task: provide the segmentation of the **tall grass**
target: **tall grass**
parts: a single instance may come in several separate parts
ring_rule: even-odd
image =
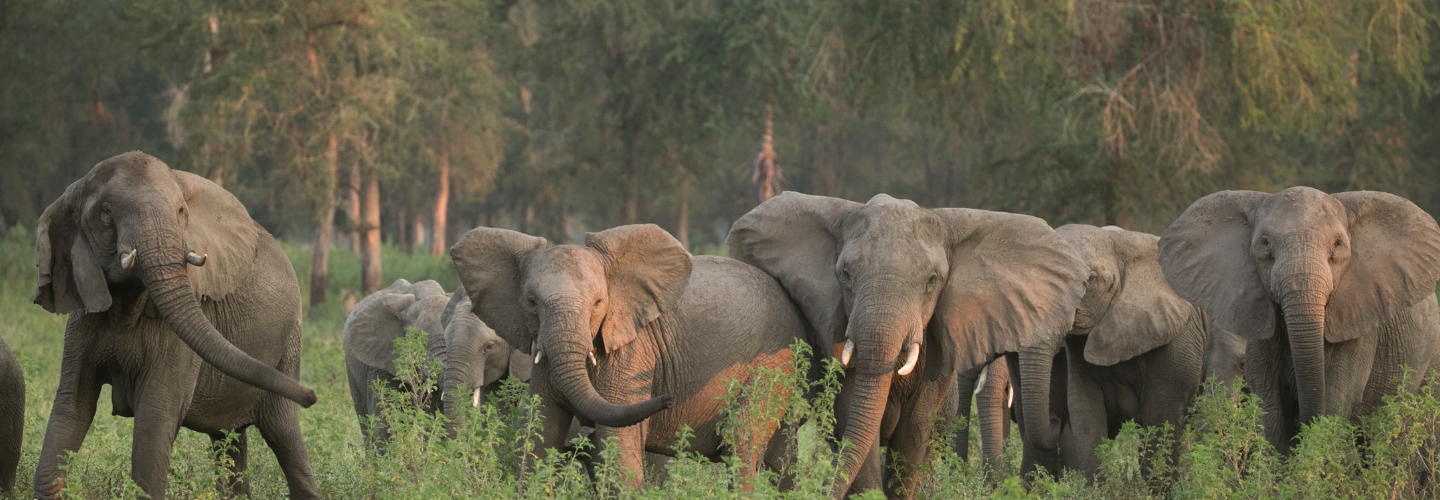
[[[523,471],[518,457],[536,454],[536,400],[527,399],[524,384],[512,379],[482,407],[466,409],[457,438],[444,440],[444,417],[423,412],[426,382],[411,384],[416,392],[387,394],[384,414],[393,435],[379,452],[367,449],[350,401],[339,337],[344,318],[341,290],[358,288],[358,259],[341,247],[332,252],[330,300],[307,311],[303,333],[304,363],[300,381],[317,391],[319,403],[300,412],[301,425],[319,487],[329,498],[826,498],[838,471],[831,409],[837,393],[837,368],[827,363],[821,382],[800,380],[804,366],[756,374],[754,384],[729,386],[723,431],[732,449],[748,450],[719,464],[683,455],[663,465],[665,473],[639,491],[625,490],[622,473],[612,465],[613,447],[599,453],[580,441],[572,452],[552,453]],[[1019,478],[1019,443],[1014,432],[994,470],[981,470],[977,433],[972,433],[972,458],[967,463],[949,450],[947,436],[933,436],[929,463],[915,465],[925,473],[916,492],[918,498],[1276,498],[1437,498],[1440,431],[1440,380],[1433,376],[1420,393],[1393,395],[1379,412],[1354,422],[1325,417],[1306,427],[1292,456],[1280,457],[1263,437],[1258,400],[1234,387],[1218,387],[1194,404],[1187,426],[1176,434],[1129,425],[1099,449],[1102,465],[1092,482],[1078,476]],[[0,238],[0,334],[15,351],[27,378],[26,438],[18,483],[22,496],[28,492],[59,375],[64,316],[53,315],[30,303],[35,279],[33,233],[11,229]],[[76,498],[137,498],[140,493],[128,479],[132,419],[111,416],[107,387],[83,448],[69,461],[66,496]],[[229,473],[215,461],[208,436],[182,430],[176,440],[167,495],[172,498],[212,498]],[[797,461],[789,471],[796,487],[784,493],[775,486],[779,476],[754,467],[757,423],[784,428]],[[418,248],[414,257],[388,246],[383,251],[386,281],[435,279],[451,290],[457,283],[447,258],[433,258]],[[259,433],[249,429],[249,480],[254,498],[282,498],[287,492],[283,476]],[[282,243],[304,286],[308,284],[310,248],[304,244]],[[415,362],[423,362],[423,349],[402,349]],[[962,419],[947,426],[952,432],[971,421]],[[775,408],[786,408],[785,417],[776,418]],[[797,396],[808,391],[815,395],[808,401]]]

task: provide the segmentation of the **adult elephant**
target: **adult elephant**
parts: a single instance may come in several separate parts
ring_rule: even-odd
[[[26,399],[23,372],[4,340],[0,338],[0,493],[14,494],[14,484],[21,453],[23,438],[24,408]]]
[[[381,419],[381,403],[373,388],[377,380],[395,391],[409,391],[399,377],[394,362],[398,356],[393,342],[413,328],[426,335],[427,360],[438,360],[446,366],[441,373],[426,373],[425,377],[433,377],[440,392],[430,397],[427,412],[442,412],[447,418],[447,429],[453,436],[460,417],[459,406],[467,402],[478,407],[486,394],[496,389],[501,379],[510,374],[528,380],[531,362],[524,354],[514,350],[471,312],[470,303],[461,290],[454,294],[446,293],[438,283],[430,280],[413,283],[401,279],[359,301],[343,327],[342,343],[345,354],[348,381],[356,413],[368,442],[383,441],[388,437],[387,427]],[[462,384],[470,390],[470,397],[458,402],[453,394],[441,395],[455,390]],[[370,426],[370,417],[375,417],[376,426]]]
[[[732,259],[708,256],[693,258],[672,236],[653,224],[624,226],[586,235],[585,246],[563,245],[547,248],[545,239],[507,230],[481,227],[468,231],[450,251],[476,315],[507,341],[534,356],[530,393],[541,396],[542,451],[561,447],[573,415],[596,429],[591,440],[618,439],[620,465],[636,486],[643,480],[643,451],[669,454],[676,435],[686,425],[695,433],[684,451],[719,458],[723,446],[717,426],[728,379],[748,381],[754,368],[778,368],[792,359],[791,343],[807,339],[804,321],[782,288],[762,271]],[[757,422],[751,430],[757,443],[772,440],[763,462],[773,470],[783,470],[790,457],[776,420],[767,425]],[[758,458],[742,450],[731,450],[755,468]]]
[[[1293,187],[1274,194],[1246,191],[1224,191],[1198,199],[1165,231],[1159,242],[1159,260],[1169,284],[1184,298],[1202,307],[1213,320],[1213,330],[1233,332],[1249,340],[1244,367],[1246,382],[1262,400],[1266,436],[1277,449],[1287,453],[1301,427],[1319,415],[1335,414],[1354,419],[1375,410],[1399,387],[1416,391],[1424,375],[1440,368],[1440,328],[1435,291],[1440,272],[1440,228],[1432,217],[1406,199],[1386,193],[1365,191],[1328,194],[1309,187]],[[1401,381],[1403,365],[1415,370],[1417,377]]]
[[[1157,258],[1157,236],[1110,227],[1071,224],[1056,230],[1078,253],[1089,269],[1085,292],[1069,329],[1019,352],[1026,440],[1039,450],[1056,450],[1059,445],[1062,466],[1092,476],[1100,465],[1095,451],[1105,438],[1115,438],[1121,422],[1132,420],[1143,426],[1171,425],[1176,433],[1183,427],[1187,410],[1198,393],[1205,371],[1208,320],[1203,310],[1178,296],[1166,283]],[[1052,418],[1053,391],[1066,397],[1065,420]],[[1053,360],[1056,350],[1063,350],[1067,362],[1061,370],[1054,370]],[[1068,428],[1067,439],[1060,443],[1063,428]],[[1056,378],[1064,385],[1051,387]]]
[[[952,385],[952,398],[956,399],[955,413],[960,419],[968,421],[973,403],[976,413],[977,427],[981,438],[981,455],[987,466],[1003,453],[1003,442],[1008,437],[1013,415],[1012,408],[1014,392],[1010,384],[1010,373],[1007,360],[1002,356],[989,363],[958,374]],[[969,460],[970,425],[962,425],[957,431],[951,445],[953,451],[963,460]]]
[[[244,430],[254,424],[275,454],[294,498],[318,497],[297,418],[296,402],[306,407],[316,403],[315,393],[296,382],[301,362],[301,299],[294,269],[271,235],[250,219],[244,206],[232,194],[200,176],[173,170],[156,158],[135,151],[103,160],[48,207],[39,220],[36,245],[39,274],[34,302],[54,313],[68,313],[60,379],[34,478],[34,496],[49,499],[63,488],[62,460],[67,452],[79,450],[93,418],[101,386],[109,383],[114,414],[134,418],[131,476],[148,497],[163,498],[173,441],[180,426],[208,434],[219,443],[227,431],[241,431],[230,453],[236,472],[245,470],[247,445]],[[249,486],[242,482],[230,486],[243,495]]]
[[[824,346],[840,351],[847,375],[837,406],[837,427],[854,446],[844,459],[845,480],[839,481],[833,495],[883,486],[889,496],[911,497],[918,477],[907,464],[923,464],[934,419],[957,373],[970,370],[997,356],[1049,338],[1067,325],[1083,291],[1086,270],[1076,253],[1042,220],[1029,216],[969,209],[923,209],[912,202],[878,194],[865,205],[841,199],[787,192],[761,204],[734,224],[728,238],[731,255],[774,275],[796,300]],[[881,445],[887,446],[903,463],[881,468]]]

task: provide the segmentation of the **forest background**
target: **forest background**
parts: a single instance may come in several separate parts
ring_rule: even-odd
[[[1054,224],[1089,223],[1159,233],[1197,197],[1222,189],[1276,190],[1303,184],[1327,191],[1384,190],[1407,197],[1434,215],[1440,208],[1440,125],[1435,1],[1407,0],[1103,0],[866,1],[814,0],[323,0],[13,0],[0,3],[0,227],[30,227],[63,189],[107,156],[138,149],[213,180],[237,195],[261,224],[286,240],[312,241],[311,302],[324,301],[331,241],[360,255],[364,289],[380,287],[382,240],[411,252],[443,252],[463,230],[479,225],[507,227],[565,243],[614,224],[654,222],[697,252],[720,251],[730,222],[781,189],[864,201],[881,191],[929,206],[971,207],[1034,214]]]

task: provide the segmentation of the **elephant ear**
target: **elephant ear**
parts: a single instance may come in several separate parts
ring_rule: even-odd
[[[405,334],[407,325],[406,310],[416,303],[416,296],[410,293],[410,283],[402,279],[395,282],[390,286],[366,297],[357,304],[346,321],[342,331],[342,343],[346,351],[367,365],[383,369],[393,375],[395,371],[393,362],[396,357],[393,340]]]
[[[184,236],[188,250],[207,257],[204,266],[187,266],[187,274],[192,287],[197,295],[219,301],[248,281],[261,234],[269,234],[251,219],[245,207],[229,192],[208,179],[184,171],[172,170],[172,176],[179,185],[184,196],[188,214],[188,223]]]
[[[546,239],[508,230],[485,227],[478,227],[467,232],[449,251],[465,290],[472,302],[472,312],[513,347],[529,355],[534,334],[529,331],[521,304],[521,279],[520,260],[526,253],[546,247]]]
[[[457,310],[462,307],[466,311],[470,311],[472,302],[470,301],[463,285],[461,285],[452,293],[441,315],[441,324],[447,328]]]
[[[529,382],[532,376],[533,362],[532,357],[512,348],[509,361],[509,375],[525,382]]]
[[[1262,217],[1258,212],[1268,194],[1251,191],[1223,191],[1200,198],[1168,227],[1158,242],[1158,259],[1167,282],[1179,296],[1201,308],[1211,319],[1211,331],[1229,331],[1249,340],[1266,339],[1273,335],[1275,327],[1275,309],[1262,284],[1253,263],[1250,248],[1254,225]]]
[[[600,254],[605,262],[609,305],[600,329],[606,353],[613,352],[633,340],[638,331],[675,307],[690,279],[693,266],[693,258],[675,238],[655,224],[621,226],[597,233],[586,233],[585,244]]]
[[[933,210],[950,230],[949,259],[950,271],[927,332],[943,348],[927,350],[927,376],[942,376],[980,366],[996,354],[1011,352],[1040,343],[1064,333],[1073,323],[1074,312],[1083,295],[1088,269],[1073,248],[1042,220],[1031,216],[972,209],[946,208]]]
[[[1086,343],[1084,357],[1088,362],[1102,366],[1110,366],[1168,344],[1192,326],[1190,322],[1197,319],[1195,307],[1175,293],[1166,282],[1157,258],[1157,236],[1127,231],[1101,231],[1102,236],[1113,243],[1113,255],[1118,260],[1120,276],[1119,286],[1105,313],[1097,322]]]
[[[103,268],[99,265],[86,237],[78,227],[79,209],[76,205],[84,179],[71,184],[62,195],[45,210],[39,220],[36,241],[36,253],[38,273],[34,302],[50,312],[58,314],[77,312],[101,312],[109,309],[112,302]]]
[[[755,266],[777,279],[797,304],[816,333],[819,347],[823,352],[833,352],[832,347],[843,339],[848,317],[842,302],[842,289],[836,274],[839,244],[836,232],[839,221],[864,205],[843,199],[785,192],[758,206],[736,221],[730,230],[727,240],[731,257]]]
[[[1430,215],[1408,200],[1388,193],[1369,191],[1359,191],[1334,194],[1348,212],[1351,252],[1349,263],[1332,291],[1326,310],[1325,336],[1328,342],[1341,342],[1353,339],[1375,330],[1379,326],[1422,299],[1435,294],[1436,283],[1440,278],[1440,227]]]

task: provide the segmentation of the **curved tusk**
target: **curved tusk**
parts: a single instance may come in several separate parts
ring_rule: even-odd
[[[192,251],[190,251],[186,256],[186,261],[191,265],[198,267],[205,265],[209,254],[199,255]]]
[[[842,351],[841,360],[842,368],[848,368],[849,362],[854,350],[854,345],[852,340],[848,339],[847,340]]]
[[[536,348],[533,363],[537,365],[541,362],[543,356],[543,352],[537,349]]]
[[[596,357],[593,351],[588,354],[588,361],[593,365],[597,367],[598,367],[598,362]]]
[[[1014,392],[1013,385],[1011,386],[1007,386],[1007,391],[1008,397],[1006,405],[1007,408],[1012,408],[1013,406]]]
[[[478,388],[473,391],[472,400],[472,407],[479,407],[480,401],[480,394],[481,390]]]
[[[136,250],[132,249],[131,251],[122,253],[121,256],[121,265],[123,269],[129,270],[133,268],[135,259]]]
[[[918,343],[914,343],[907,347],[906,355],[907,354],[904,364],[897,370],[897,374],[901,376],[906,376],[912,372],[918,360],[920,344]]]
[[[990,365],[986,365],[983,369],[976,381],[974,389],[972,394],[978,395],[986,383],[988,378],[988,370],[990,369]]]

